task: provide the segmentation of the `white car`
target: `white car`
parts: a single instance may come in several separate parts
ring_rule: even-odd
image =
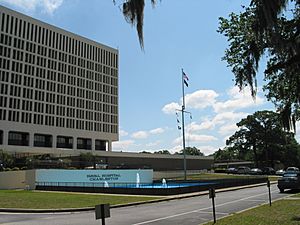
[[[276,175],[281,176],[285,173],[285,170],[283,169],[278,170],[276,171]]]
[[[299,172],[299,168],[295,167],[288,167],[286,170],[286,172],[290,171]]]

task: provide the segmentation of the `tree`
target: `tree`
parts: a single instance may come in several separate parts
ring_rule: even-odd
[[[223,149],[224,150],[220,149],[213,154],[215,162],[216,161],[231,161],[239,159],[238,154],[238,149],[234,147],[228,146]]]
[[[13,167],[15,162],[15,160],[13,156],[14,155],[8,154],[10,153],[5,152],[2,150],[0,150],[1,154],[0,152],[0,164],[2,164],[2,166],[0,167],[6,168]]]
[[[142,49],[144,48],[143,35],[143,24],[144,12],[145,0],[124,0],[122,4],[122,11],[126,21],[132,25],[132,26],[136,26],[136,29],[138,34],[140,45]],[[156,2],[156,0],[151,0],[151,3],[153,7],[155,6]],[[114,4],[116,4],[116,0],[113,0]]]
[[[81,168],[85,168],[83,167],[93,165],[93,168],[96,169],[96,164],[95,166],[96,160],[95,162],[95,157],[92,153],[88,152],[89,153],[80,153],[79,158],[79,163]]]
[[[291,166],[300,167],[300,147],[298,143],[297,143],[295,139],[292,139],[282,150],[280,157],[285,166],[286,167]]]
[[[295,141],[293,134],[289,132],[283,130],[283,127],[279,120],[280,114],[270,111],[256,111],[253,115],[249,115],[238,123],[239,130],[234,133],[227,141],[226,144],[236,149],[238,153],[238,158],[245,160],[254,160],[257,167],[261,164],[268,164],[274,168],[275,160],[282,160],[283,151],[291,144]]]
[[[143,150],[145,151],[138,152],[140,153],[149,154],[153,154],[151,152],[147,151]]]
[[[160,151],[155,151],[154,154],[165,154],[170,155],[171,153],[167,150],[158,150]]]
[[[280,113],[283,124],[286,129],[295,129],[295,121],[299,118],[300,88],[300,0],[251,0],[248,7],[243,7],[244,11],[239,14],[231,13],[228,20],[221,17],[218,32],[225,35],[228,39],[229,47],[225,52],[223,59],[227,61],[229,67],[231,67],[235,77],[236,84],[241,89],[246,86],[250,86],[252,92],[252,96],[255,97],[257,90],[257,84],[256,77],[259,63],[264,55],[268,55],[267,66],[265,73],[265,79],[268,83],[263,87],[267,92],[267,98],[274,103]],[[122,7],[123,14],[127,22],[136,26],[141,48],[143,49],[144,45],[143,40],[143,21],[145,0],[123,0]],[[155,6],[157,0],[151,0],[152,6]],[[292,9],[287,11],[287,6]],[[113,0],[114,4],[117,1]]]
[[[195,147],[186,147],[185,150],[186,155],[193,155],[204,156],[204,155],[200,150]],[[183,155],[183,150],[182,150],[178,153],[176,154]]]
[[[229,43],[229,47],[225,52],[223,60],[227,61],[228,66],[231,67],[234,74],[236,83],[241,89],[246,86],[250,86],[254,98],[256,94],[257,87],[256,76],[259,64],[263,56],[267,56],[267,64],[264,72],[267,83],[264,88],[267,92],[267,98],[274,103],[280,115],[284,127],[289,130],[295,128],[295,122],[299,117],[300,89],[300,0],[252,0],[248,7],[243,7],[244,11],[239,14],[231,13],[228,19],[220,18],[220,25],[218,31],[226,36]],[[285,10],[288,5],[291,10]]]

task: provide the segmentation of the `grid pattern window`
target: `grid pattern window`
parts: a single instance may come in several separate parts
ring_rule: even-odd
[[[101,45],[97,43],[64,31],[17,14],[11,13],[0,6],[0,102],[0,120],[48,126],[118,134],[118,55],[117,51]],[[46,137],[36,136],[38,140]],[[41,140],[36,141],[40,145]],[[43,142],[47,143],[48,138]]]

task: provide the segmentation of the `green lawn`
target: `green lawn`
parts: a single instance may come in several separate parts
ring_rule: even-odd
[[[69,193],[41,192],[35,191],[13,190],[0,190],[0,208],[20,208],[41,209],[68,208],[92,207],[99,204],[103,204],[108,203],[111,205],[113,205],[134,202],[151,200],[158,199],[158,197],[150,197],[128,196],[106,195],[85,194]]]
[[[293,196],[294,197],[300,198],[300,193]]]
[[[242,179],[247,178],[245,179],[252,177],[248,175],[236,175],[232,174],[218,173],[202,173],[200,174],[188,175],[187,178],[189,180],[201,180],[218,179],[235,178]],[[276,180],[279,178],[276,176],[269,176],[270,181]],[[185,179],[182,177],[176,179],[180,180]]]
[[[269,205],[265,205],[249,210],[245,211],[241,213],[234,214],[231,216],[218,220],[216,224],[219,225],[242,225],[240,224],[247,225],[300,225],[300,200],[278,200],[280,201],[273,202],[271,208]],[[208,225],[213,224],[212,222],[205,224]]]

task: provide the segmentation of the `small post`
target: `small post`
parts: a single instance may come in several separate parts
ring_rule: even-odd
[[[101,211],[102,219],[101,217],[102,223],[102,225],[105,225],[105,221],[104,210],[104,205],[101,205]]]
[[[209,198],[213,199],[212,200],[213,209],[213,213],[214,223],[216,223],[216,219],[215,206],[215,200],[214,202],[215,194],[215,189],[214,188],[210,188],[209,191]]]
[[[105,218],[111,217],[110,216],[110,208],[109,204],[103,204],[99,205],[96,205],[95,208],[95,214],[96,220],[101,219],[102,223],[102,225],[105,225]]]
[[[271,181],[267,180],[267,183],[269,195],[269,204],[271,207],[272,202],[271,204],[271,193],[270,186],[270,182]]]

